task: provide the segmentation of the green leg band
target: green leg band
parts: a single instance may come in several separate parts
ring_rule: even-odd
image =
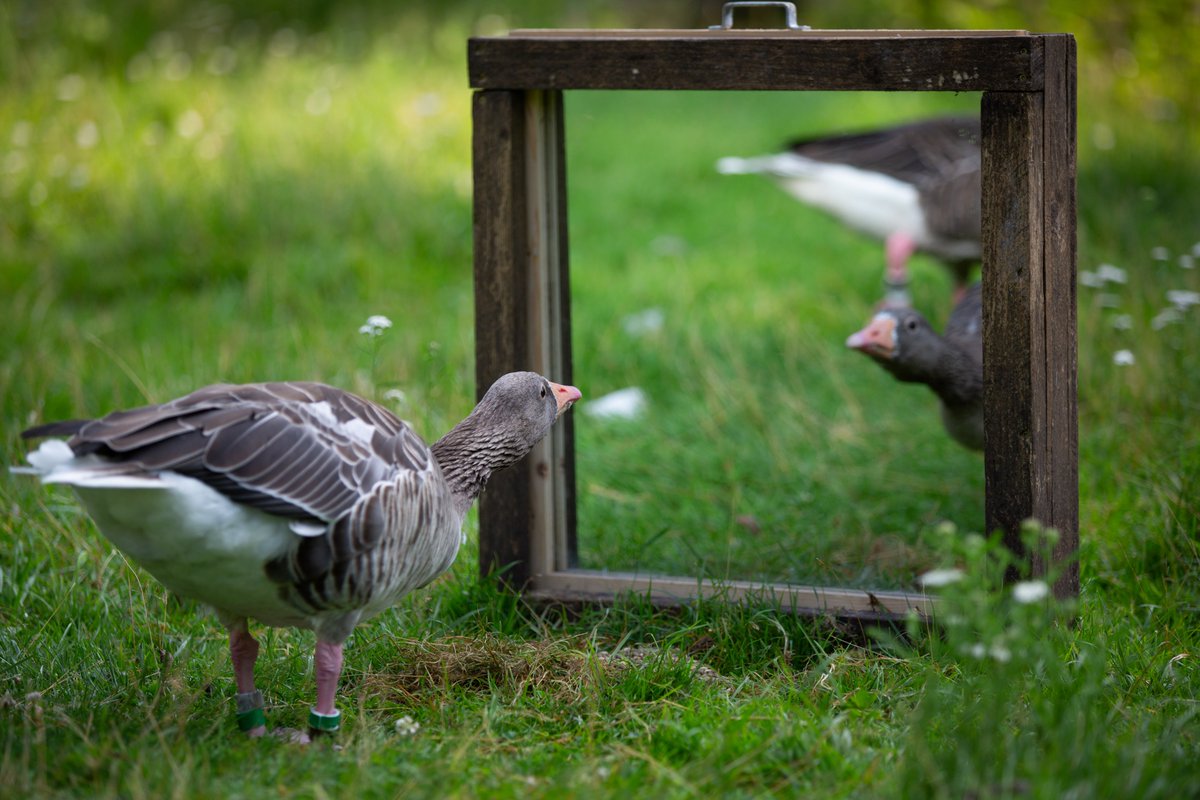
[[[260,707],[246,712],[241,712],[236,715],[236,719],[237,725],[240,731],[246,732],[259,727],[265,727],[266,721],[264,710]]]
[[[315,710],[310,710],[309,721],[309,727],[311,732],[317,735],[325,733],[332,733],[338,730],[340,726],[340,711],[335,710],[334,713],[329,715],[321,714]]]
[[[235,696],[237,707],[236,721],[239,729],[244,732],[266,725],[263,696],[258,690],[252,692],[240,693]]]

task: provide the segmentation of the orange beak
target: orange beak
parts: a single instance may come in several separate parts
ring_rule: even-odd
[[[889,360],[895,357],[896,339],[896,321],[893,315],[882,313],[876,315],[866,327],[850,336],[846,341],[846,346],[877,358]]]
[[[550,386],[557,403],[557,413],[556,418],[570,408],[573,403],[582,397],[580,390],[573,386],[557,384],[551,381]]]

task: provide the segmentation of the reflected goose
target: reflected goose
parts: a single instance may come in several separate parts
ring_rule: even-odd
[[[981,286],[975,282],[952,310],[943,335],[939,336],[920,313],[912,309],[897,308],[881,310],[866,327],[847,338],[846,345],[872,358],[901,381],[925,383],[940,399],[943,425],[951,437],[967,448],[981,451],[984,445],[982,400],[983,388]]]
[[[238,727],[253,737],[266,733],[262,694],[254,686],[254,667],[259,647],[247,628],[250,617],[268,625],[314,629],[316,700],[308,721],[312,733],[338,729],[335,701],[345,641],[354,627],[440,575],[452,564],[462,540],[462,519],[492,473],[522,459],[581,394],[529,371],[499,377],[468,417],[430,447],[393,413],[353,394],[319,383],[291,382],[209,386],[169,402],[111,413],[101,419],[51,423],[24,431],[23,437],[70,436],[43,442],[20,471],[40,475],[42,482],[72,485],[104,535],[173,592],[211,605],[227,630],[235,678]],[[294,740],[307,741],[308,735],[291,731]]]
[[[826,211],[851,228],[885,242],[888,286],[904,282],[908,258],[918,249],[943,261],[955,277],[955,301],[965,294],[971,268],[981,257],[981,171],[980,126],[977,118],[955,116],[937,118],[881,129],[794,141],[783,153],[749,158],[728,157],[718,160],[717,171],[726,174],[763,174],[800,201]]]

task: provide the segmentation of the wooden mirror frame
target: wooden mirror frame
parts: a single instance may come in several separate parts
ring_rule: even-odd
[[[1061,571],[1053,589],[1060,598],[1078,593],[1078,459],[1076,393],[1076,55],[1072,35],[1000,31],[531,30],[468,40],[468,60],[473,99],[474,254],[477,388],[480,394],[503,372],[530,369],[572,383],[563,90],[982,91],[984,377],[986,522],[988,531],[1003,530],[1005,546],[1032,562],[1033,575],[1043,575],[1052,563]],[[930,612],[932,599],[926,594],[587,570],[577,569],[574,437],[571,414],[523,462],[494,476],[480,503],[480,569],[486,575],[500,570],[506,584],[539,599],[605,601],[631,591],[668,605],[715,593],[729,600],[766,599],[789,611],[868,619]],[[1061,534],[1048,561],[1023,549],[1019,528],[1032,518]]]

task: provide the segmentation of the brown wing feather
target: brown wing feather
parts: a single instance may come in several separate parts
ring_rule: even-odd
[[[405,473],[396,481],[378,485],[324,535],[302,539],[292,551],[266,565],[267,574],[295,606],[313,612],[359,609],[381,598],[393,597],[424,585],[448,567],[457,549],[458,527],[453,501],[436,463],[431,461],[427,471]]]
[[[114,412],[100,419],[81,423],[54,423],[29,430],[28,435],[74,434],[68,443],[78,455],[95,454],[149,471],[173,470],[199,479],[238,502],[284,517],[332,522],[346,513],[379,481],[393,479],[401,470],[425,471],[433,460],[426,445],[402,421],[383,408],[341,390],[321,384],[296,382],[237,385],[214,384],[167,403]]]
[[[788,147],[795,153],[817,160],[844,164],[883,173],[919,186],[954,174],[962,169],[962,163],[978,159],[980,150],[980,129],[978,119],[967,117],[943,117],[889,128],[793,141]]]
[[[59,436],[72,436],[91,420],[78,419],[53,422],[29,428],[21,432],[21,438],[28,439]]]

